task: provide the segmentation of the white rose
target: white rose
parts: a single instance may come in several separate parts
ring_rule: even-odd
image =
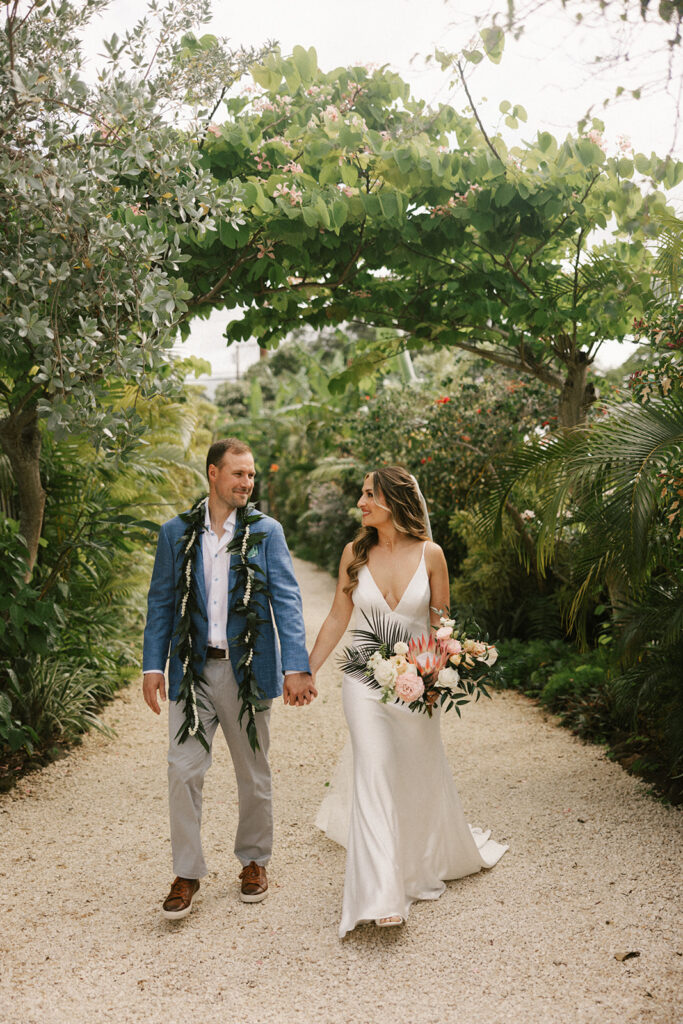
[[[368,658],[367,665],[374,670],[374,668],[383,660],[379,651],[376,651]]]
[[[409,650],[409,646],[404,642],[398,641],[394,646],[394,654],[405,656]]]
[[[445,686],[454,686],[459,682],[460,678],[458,671],[455,668],[445,667],[438,674],[438,684]]]
[[[487,650],[486,655],[482,660],[486,665],[491,666],[497,661],[498,657],[498,652],[495,646],[490,645]]]
[[[389,661],[382,659],[374,668],[374,676],[379,685],[383,687],[389,685],[393,685],[397,677],[397,671],[394,665]]]

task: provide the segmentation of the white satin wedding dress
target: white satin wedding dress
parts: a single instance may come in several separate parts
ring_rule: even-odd
[[[436,899],[445,891],[445,880],[459,878],[494,866],[508,848],[490,839],[490,833],[468,826],[441,741],[439,710],[431,716],[409,710],[406,704],[381,703],[379,691],[352,677],[344,675],[342,691],[343,705],[350,734],[329,789],[315,822],[332,840],[346,847],[347,854],[340,937],[364,922],[395,915],[406,918],[413,900]],[[353,596],[356,628],[367,626],[360,612],[375,609],[401,622],[414,637],[429,632],[430,587],[423,550],[421,561],[395,610],[391,610],[376,584],[367,565],[361,567]]]

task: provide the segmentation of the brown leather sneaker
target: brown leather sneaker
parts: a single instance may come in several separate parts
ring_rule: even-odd
[[[259,902],[265,898],[267,894],[268,886],[266,871],[265,867],[259,865],[253,861],[246,865],[243,869],[239,876],[242,881],[241,883],[240,898],[243,902],[250,903],[254,903]]]
[[[170,891],[162,906],[162,915],[169,920],[177,920],[185,917],[191,912],[193,900],[200,887],[199,880],[176,877],[172,884]]]

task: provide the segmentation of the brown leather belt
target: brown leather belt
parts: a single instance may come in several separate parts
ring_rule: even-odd
[[[226,649],[207,646],[207,659],[212,659],[229,660],[229,651]]]

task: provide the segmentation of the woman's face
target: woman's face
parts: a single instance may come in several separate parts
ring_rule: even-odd
[[[363,526],[379,527],[391,521],[391,513],[380,506],[387,506],[381,491],[373,489],[373,478],[371,474],[364,479],[361,495],[356,506],[361,510]]]

